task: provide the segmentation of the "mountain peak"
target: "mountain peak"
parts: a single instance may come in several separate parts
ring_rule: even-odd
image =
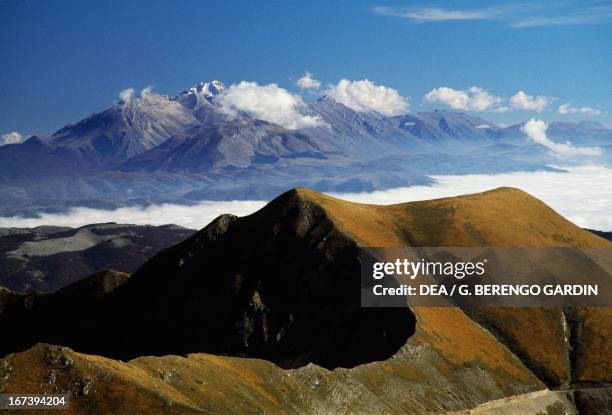
[[[213,80],[209,82],[200,81],[188,89],[181,92],[179,96],[183,95],[187,95],[194,94],[201,95],[207,98],[211,98],[220,93],[224,91],[226,87],[221,81],[217,80]]]
[[[212,99],[217,95],[224,91],[226,87],[221,81],[215,80],[208,82],[198,82],[190,88],[183,91],[172,99],[173,101],[177,101],[185,107],[193,110],[204,107],[210,106]]]
[[[339,104],[336,100],[328,95],[323,95],[317,99],[317,102],[328,103]]]

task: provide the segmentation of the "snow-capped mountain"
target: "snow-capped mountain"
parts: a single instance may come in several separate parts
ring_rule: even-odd
[[[215,80],[209,82],[204,82],[200,81],[190,88],[183,91],[172,99],[180,103],[184,106],[191,109],[196,109],[204,105],[211,104],[214,97],[226,89],[225,85],[221,81]]]
[[[374,112],[356,111],[326,96],[302,106],[300,112],[321,121],[318,125],[294,130],[240,112],[230,116],[218,107],[216,98],[227,89],[219,80],[198,83],[173,97],[163,96],[147,88],[138,94],[125,94],[121,101],[76,123],[67,125],[49,137],[33,137],[23,143],[0,146],[0,214],[14,214],[36,209],[59,209],[75,205],[116,207],[127,203],[176,202],[206,198],[237,199],[248,197],[269,197],[290,187],[307,186],[326,191],[365,191],[430,182],[428,175],[443,174],[488,173],[546,169],[555,159],[550,150],[527,139],[519,124],[505,128],[468,114],[440,110],[390,117]],[[612,163],[612,131],[595,122],[566,123],[551,122],[547,134],[556,141],[572,140],[575,145],[599,146],[605,151],[599,161]]]
[[[209,82],[199,82],[190,88],[183,91],[172,99],[191,111],[193,116],[201,123],[204,124],[210,123],[217,124],[222,122],[227,118],[218,111],[213,101],[213,98],[223,92],[226,88],[222,81],[214,80]]]

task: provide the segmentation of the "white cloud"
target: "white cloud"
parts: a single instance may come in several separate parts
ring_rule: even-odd
[[[126,102],[130,102],[135,92],[134,88],[128,88],[121,91],[120,91],[118,95],[121,101]]]
[[[513,5],[484,7],[476,9],[447,9],[432,7],[397,7],[379,6],[372,9],[375,14],[403,18],[413,22],[420,23],[459,21],[497,20],[505,23],[514,28],[528,28],[533,27],[602,24],[612,21],[612,6],[604,5],[593,5],[588,2],[561,2],[537,3],[533,2],[529,4],[517,4]]]
[[[531,119],[522,126],[520,130],[536,143],[546,147],[559,157],[565,158],[569,158],[577,156],[601,156],[602,152],[600,148],[596,147],[575,147],[568,140],[564,143],[557,143],[548,138],[546,132],[549,126],[542,120]]]
[[[301,110],[305,105],[303,99],[298,95],[293,94],[275,84],[261,85],[255,82],[242,81],[238,84],[234,84],[216,96],[214,100],[221,111],[230,116],[235,117],[241,113],[245,113],[253,117],[281,125],[286,128],[293,129],[323,125],[320,118],[303,114]]]
[[[493,111],[499,113],[505,113],[511,111],[511,108],[507,106],[502,106],[494,109]]]
[[[589,116],[596,116],[602,114],[602,111],[596,108],[588,107],[572,107],[570,103],[560,105],[558,109],[558,113],[562,115],[579,114]]]
[[[474,128],[481,129],[490,129],[492,128],[491,125],[487,124],[481,124],[477,126]]]
[[[409,108],[408,100],[400,95],[397,90],[380,85],[376,85],[372,82],[366,79],[358,81],[351,81],[343,79],[335,85],[328,88],[324,93],[338,102],[358,112],[370,112],[374,111],[386,115],[399,115],[407,112]]]
[[[563,26],[572,25],[591,24],[596,22],[595,16],[558,16],[556,17],[545,17],[525,18],[510,23],[510,26],[516,28],[527,28],[549,26]]]
[[[441,103],[446,105],[453,109],[469,111],[482,111],[493,110],[502,100],[498,97],[491,94],[479,87],[472,86],[466,90],[457,90],[446,87],[434,88],[424,96],[426,100],[433,103]]]
[[[318,80],[313,78],[313,74],[307,71],[302,77],[297,80],[296,85],[301,89],[319,89],[322,83]]]
[[[612,18],[612,6],[592,6],[574,10],[569,13],[555,15],[529,16],[511,22],[510,26],[517,28],[525,28],[549,26],[561,26],[578,25],[599,24],[609,22]]]
[[[147,86],[140,91],[140,98],[146,98],[154,95],[159,96],[161,95],[155,93],[154,91],[154,87],[152,86]]]
[[[470,20],[485,20],[493,18],[501,14],[503,9],[487,8],[472,10],[450,10],[438,8],[418,8],[390,7],[381,6],[372,8],[375,14],[399,17],[418,22],[432,22],[447,21]]]
[[[520,91],[510,98],[509,102],[511,107],[515,109],[531,111],[542,112],[550,103],[550,99],[546,97],[542,96],[534,96],[526,94],[524,91]]]
[[[523,91],[518,92],[508,100],[507,104],[499,97],[494,95],[479,87],[473,86],[464,90],[457,90],[452,88],[446,87],[435,88],[426,94],[425,98],[428,102],[444,104],[455,110],[474,111],[490,111],[500,113],[505,113],[515,109],[530,111],[542,112],[551,103],[552,99],[544,96],[535,96],[529,95]]]
[[[0,146],[2,145],[13,144],[17,144],[22,142],[25,141],[25,137],[21,134],[15,131],[1,135],[0,140]]]
[[[120,102],[129,103],[133,102],[142,101],[147,102],[151,100],[157,100],[161,99],[167,101],[167,97],[156,93],[153,86],[147,86],[138,92],[133,88],[128,88],[123,90],[118,93],[118,95]]]

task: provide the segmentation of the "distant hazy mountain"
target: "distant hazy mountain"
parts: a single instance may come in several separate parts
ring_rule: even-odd
[[[297,131],[287,129],[265,121],[242,117],[219,124],[203,124],[182,134],[173,136],[160,145],[136,156],[126,162],[121,169],[128,171],[143,169],[148,171],[195,172],[219,172],[225,170],[247,169],[257,164],[271,165],[281,160],[304,159],[327,159],[333,152],[333,148],[324,141]]]
[[[139,97],[135,97],[127,101],[123,101],[104,111],[95,114],[73,125],[69,125],[61,129],[51,136],[51,140],[58,146],[65,147],[78,150],[84,158],[94,164],[115,164],[120,163],[133,156],[153,148],[162,143],[170,136],[181,133],[194,126],[198,125],[198,121],[190,109],[178,102],[154,93],[144,93]]]
[[[548,124],[547,135],[551,138],[563,142],[570,140],[574,145],[585,146],[589,146],[608,145],[612,144],[612,130],[605,128],[601,123],[592,121],[569,122],[554,121]],[[513,141],[521,143],[526,141],[525,135],[521,130],[524,124],[524,122],[498,130],[496,136],[497,140],[509,141]]]
[[[345,106],[329,97],[325,96],[309,104],[309,113],[321,118],[324,124],[320,127],[305,129],[305,133],[319,137],[325,142],[333,146],[339,151],[362,160],[372,159],[384,155],[408,152],[412,154],[437,151],[435,145],[398,127],[393,120],[380,114],[373,112],[368,113],[358,112]]]
[[[496,134],[499,130],[499,127],[481,118],[462,113],[452,112],[441,110],[436,110],[432,112],[420,112],[411,116],[410,114],[394,117],[394,121],[397,123],[398,127],[408,131],[412,134],[433,143],[443,149],[457,148],[457,146],[470,147],[487,145],[492,143]]]
[[[319,126],[292,130],[242,113],[235,117],[223,113],[216,104],[216,97],[227,89],[219,80],[199,83],[173,97],[164,96],[147,89],[138,94],[126,94],[122,100],[109,108],[62,128],[48,137],[32,137],[24,143],[0,146],[0,215],[29,214],[42,210],[57,211],[69,206],[111,207],[160,202],[185,202],[205,198],[223,199],[268,198],[292,186],[306,186],[325,191],[365,191],[432,182],[428,175],[548,170],[559,161],[549,150],[530,141],[521,130],[522,124],[501,128],[484,119],[467,114],[440,110],[390,117],[374,112],[358,112],[325,96],[308,104],[300,110],[321,120]],[[574,145],[599,146],[605,152],[597,161],[612,164],[612,131],[595,122],[552,122],[548,130],[549,137],[557,141],[571,140]]]
[[[50,137],[34,136],[22,143],[0,146],[0,183],[9,186],[13,184],[20,184],[21,180],[27,180],[53,177],[62,175],[73,171],[81,171],[92,168],[90,161],[77,149],[65,146],[57,145]]]

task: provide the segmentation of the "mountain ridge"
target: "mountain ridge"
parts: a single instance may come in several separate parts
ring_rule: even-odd
[[[248,395],[245,408],[278,412],[307,411],[336,405],[339,392],[346,412],[356,407],[393,412],[444,412],[469,409],[489,401],[565,385],[567,381],[610,382],[609,373],[600,369],[610,364],[612,358],[590,333],[594,327],[599,334],[612,331],[611,310],[577,310],[588,330],[583,333],[579,347],[572,351],[575,366],[567,367],[569,349],[558,310],[491,310],[477,319],[459,308],[364,309],[360,308],[358,246],[484,246],[612,246],[609,242],[571,224],[540,201],[517,189],[504,188],[473,195],[385,206],[347,202],[306,189],[295,189],[280,196],[259,211],[242,219],[225,214],[187,240],[160,253],[120,285],[97,300],[85,301],[76,317],[69,297],[50,296],[32,301],[11,306],[11,311],[0,316],[0,328],[14,333],[9,342],[2,342],[0,355],[25,349],[0,361],[0,388],[9,391],[29,383],[28,391],[75,389],[76,405],[104,405],[105,397],[114,396],[113,382],[140,390],[156,390],[182,414],[201,407],[213,412],[234,411],[216,397],[216,386],[198,387],[197,379],[209,385],[213,378],[221,390],[239,382],[223,396]],[[75,348],[78,352],[46,345],[31,346],[42,341]],[[57,327],[41,330],[59,318],[70,331]],[[32,324],[42,329],[35,335],[19,328]],[[56,380],[51,384],[39,381],[55,370]],[[308,395],[308,385],[320,385],[313,396]],[[142,399],[148,404],[156,399],[147,392]],[[126,365],[107,358],[132,359]],[[521,337],[527,325],[530,329],[527,339]],[[430,399],[443,392],[444,400]],[[108,357],[90,356],[82,352],[100,354]],[[150,354],[178,356],[141,357]],[[516,325],[500,324],[515,319]],[[485,329],[496,325],[498,332]]]

